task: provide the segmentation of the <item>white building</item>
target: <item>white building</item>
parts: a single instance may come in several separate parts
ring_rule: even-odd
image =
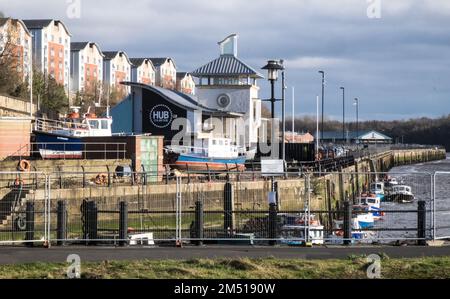
[[[71,69],[70,73],[71,77],[71,95],[75,94],[79,92],[87,93],[93,95],[101,92],[103,80],[103,58],[104,56],[99,46],[93,42],[75,42],[71,44]]]
[[[196,95],[200,105],[230,113],[240,113],[244,114],[243,119],[239,118],[227,118],[223,120],[223,129],[226,136],[232,138],[237,144],[249,146],[258,142],[258,131],[261,125],[261,101],[259,97],[259,88],[256,83],[258,78],[264,78],[258,72],[237,58],[237,35],[234,34],[229,36],[219,43],[220,51],[220,56],[216,59],[199,68],[192,72],[193,76],[198,78],[198,83],[196,86]],[[244,121],[244,124],[236,124],[236,121]]]
[[[126,81],[130,81],[131,77],[131,70],[132,64],[128,57],[126,53],[122,51],[103,51],[104,56],[103,63],[103,78],[104,82],[108,87],[110,92],[115,89],[120,92],[124,94],[129,93],[130,88],[119,83]]]
[[[69,95],[70,71],[70,51],[71,35],[64,23],[58,20],[44,19],[46,20],[23,20],[23,21],[32,34],[32,54],[34,66],[41,71],[44,75],[48,75],[54,78],[56,82],[64,86],[65,90]]]
[[[152,62],[156,70],[156,81],[155,79],[156,86],[174,90],[176,87],[176,74],[177,72],[175,63],[173,59],[169,57],[162,58],[149,58]]]
[[[195,95],[195,82],[191,74],[186,72],[177,72],[177,82],[176,87],[177,91],[187,94],[191,95]]]
[[[155,85],[156,75],[156,70],[151,60],[146,58],[131,58],[130,60],[132,64],[131,75],[131,81],[144,84],[151,85]]]
[[[15,67],[18,73],[24,80],[28,80],[29,87],[32,81],[32,34],[21,20],[9,18],[0,18],[0,53],[2,57],[10,57],[15,63]]]

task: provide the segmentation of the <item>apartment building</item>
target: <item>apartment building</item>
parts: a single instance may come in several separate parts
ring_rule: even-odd
[[[177,72],[177,80],[176,87],[177,91],[179,91],[186,94],[195,95],[195,82],[191,74],[187,72]]]
[[[73,42],[71,45],[71,66],[70,70],[71,84],[71,95],[75,95],[77,92],[100,96],[102,91],[103,77],[103,58],[104,56],[98,44],[91,42]]]
[[[103,78],[105,85],[110,89],[106,92],[110,92],[116,90],[120,92],[124,95],[128,94],[130,88],[119,83],[125,81],[130,81],[131,77],[131,70],[132,64],[126,53],[123,51],[103,51],[104,56],[103,63]]]
[[[131,58],[130,60],[132,64],[131,73],[131,81],[144,84],[151,85],[155,85],[156,70],[151,60],[146,58]]]
[[[32,20],[23,20],[23,22],[31,33],[32,35],[32,57],[33,65],[45,75],[53,77],[57,83],[63,85],[68,95],[70,88],[70,51],[71,35],[64,23],[58,20],[46,19],[34,19]]]
[[[24,83],[27,79],[30,86],[31,85],[32,75],[32,34],[21,20],[9,18],[0,18],[0,52],[2,55],[2,59],[9,59],[9,61],[17,71],[20,77],[23,77]]]
[[[156,81],[155,79],[156,86],[176,90],[176,67],[175,63],[173,59],[169,57],[163,58],[150,58],[156,70]]]

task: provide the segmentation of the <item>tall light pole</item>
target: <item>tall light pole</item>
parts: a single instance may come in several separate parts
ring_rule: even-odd
[[[319,160],[319,138],[320,140],[319,131],[319,96],[317,96],[316,99],[316,160]]]
[[[345,89],[344,87],[340,87],[340,88],[342,91],[342,104],[343,112],[342,129],[342,139],[344,144],[345,142]]]
[[[359,99],[357,98],[354,99],[354,104],[356,107],[356,137],[355,141],[357,144],[357,149],[359,149]]]
[[[280,60],[280,64],[283,68],[281,74],[282,72],[282,99],[281,97],[282,105],[282,143],[281,141],[282,147],[282,160],[285,161],[285,133],[286,129],[285,118],[285,95],[286,89],[285,80],[284,61],[285,60]]]
[[[282,61],[274,60],[269,60],[266,65],[261,68],[268,71],[268,79],[271,85],[271,97],[270,99],[262,100],[271,102],[271,119],[272,117],[271,126],[271,134],[272,136],[271,141],[272,145],[275,141],[275,132],[274,128],[275,114],[275,102],[281,100],[275,98],[275,82],[277,81],[278,77],[278,71],[280,70],[284,70],[283,66]],[[283,73],[283,93],[284,91],[284,71]],[[283,117],[284,115],[284,108],[283,110]],[[283,133],[283,139],[284,137],[284,131]]]
[[[322,76],[322,107],[321,124],[321,139],[323,142],[324,124],[324,95],[325,77],[325,72],[323,71],[319,71],[319,72]]]
[[[292,136],[294,136],[295,128],[295,87],[292,87]]]

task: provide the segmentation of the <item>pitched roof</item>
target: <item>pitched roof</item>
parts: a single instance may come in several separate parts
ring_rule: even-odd
[[[88,42],[71,42],[71,51],[77,51],[82,50],[90,43]]]
[[[138,67],[142,65],[145,61],[149,61],[148,62],[153,69],[154,71],[155,69],[155,68],[151,60],[147,58],[130,58],[130,60],[132,64],[134,67]]]
[[[71,36],[71,34],[66,26],[63,22],[59,20],[47,19],[31,19],[29,20],[22,20],[28,29],[40,29],[44,28],[48,26],[53,22],[54,22],[57,24],[59,24],[60,23],[64,28],[69,36]]]
[[[253,78],[262,78],[264,77],[255,70],[240,60],[236,57],[232,55],[221,55],[220,57],[212,61],[197,69],[190,74],[197,77],[208,76],[249,76]]]
[[[127,60],[130,65],[133,65],[128,57],[128,55],[123,51],[105,51],[103,52],[102,52],[104,56],[104,61],[106,61],[114,59],[117,55],[121,54],[125,56]]]
[[[4,26],[3,25],[10,20],[13,22],[17,22],[22,25],[25,31],[30,35],[32,35],[28,28],[23,21],[19,19],[15,19],[8,17],[4,18],[0,18],[0,26]]]
[[[157,58],[147,58],[152,61],[153,65],[156,67],[158,67],[163,64],[168,60],[172,61],[176,69],[175,61],[172,58],[168,57],[159,57]]]
[[[176,75],[177,79],[183,79],[186,75],[190,75],[190,73],[186,72],[177,72]]]

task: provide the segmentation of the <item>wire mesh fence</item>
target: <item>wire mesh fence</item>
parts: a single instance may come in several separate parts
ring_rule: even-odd
[[[55,244],[123,244],[138,245],[204,243],[227,244],[283,244],[287,245],[324,244],[415,242],[438,238],[450,238],[450,208],[446,199],[450,181],[450,173],[387,173],[363,171],[291,174],[285,172],[276,177],[268,177],[256,172],[242,172],[233,174],[241,177],[203,182],[189,181],[181,175],[176,176],[174,184],[146,184],[145,180],[152,180],[161,174],[141,173],[131,173],[125,180],[137,180],[140,184],[125,183],[114,188],[93,188],[78,178],[61,190],[61,177],[67,179],[80,174],[75,172],[58,172],[47,175],[41,173],[25,172],[0,173],[1,198],[0,203],[0,244],[30,243]]]

